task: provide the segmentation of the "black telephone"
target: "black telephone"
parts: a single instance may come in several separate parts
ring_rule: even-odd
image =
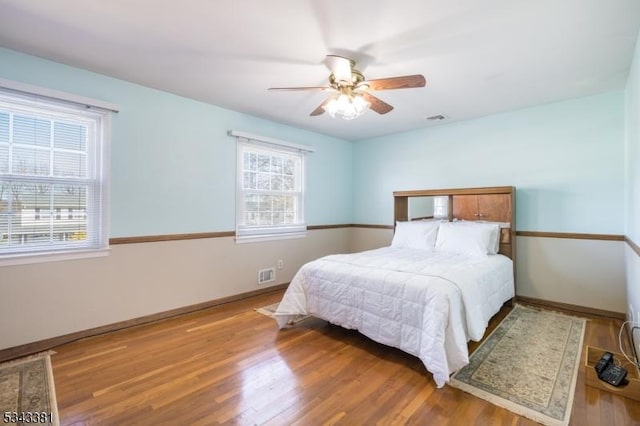
[[[609,352],[605,352],[594,368],[597,374],[599,379],[604,381],[614,386],[621,386],[627,383],[626,379],[627,371],[623,367],[615,365],[613,362],[613,354]]]

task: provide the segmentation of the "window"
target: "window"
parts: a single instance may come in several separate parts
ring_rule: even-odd
[[[434,196],[434,212],[433,214],[434,218],[442,219],[443,218],[448,218],[448,196]]]
[[[74,257],[81,253],[85,256],[108,247],[106,194],[108,181],[104,171],[108,169],[106,154],[110,120],[108,111],[42,96],[29,95],[11,90],[0,89],[0,263],[23,263],[47,256],[47,260],[55,260],[56,256]],[[75,211],[88,213],[83,216],[71,214]],[[63,209],[70,213],[62,215]]]
[[[238,137],[237,147],[238,153],[237,210],[236,238],[237,242],[282,238],[300,237],[306,235],[306,227],[304,215],[304,179],[305,151],[300,146],[263,137]]]

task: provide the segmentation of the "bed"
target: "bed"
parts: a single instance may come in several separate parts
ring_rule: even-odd
[[[419,358],[432,374],[437,387],[444,386],[450,375],[468,363],[467,341],[478,341],[483,337],[490,318],[515,295],[514,263],[515,251],[513,240],[515,225],[515,188],[511,187],[480,188],[403,191],[394,193],[395,232],[391,246],[357,253],[326,256],[303,265],[294,277],[274,315],[281,328],[289,326],[292,320],[300,315],[311,315],[347,329],[354,329],[377,342],[398,348]],[[435,196],[447,199],[445,217],[434,218],[427,214],[416,219],[410,208],[410,200]]]

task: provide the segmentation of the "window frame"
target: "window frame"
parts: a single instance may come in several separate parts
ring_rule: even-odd
[[[235,239],[236,243],[267,241],[296,238],[304,238],[307,234],[307,227],[305,217],[306,178],[306,153],[314,151],[310,148],[300,145],[265,137],[234,131],[229,131],[230,136],[236,136],[236,222]],[[245,224],[245,209],[244,196],[246,191],[244,187],[244,155],[245,149],[260,151],[272,154],[280,154],[284,156],[296,156],[299,161],[299,169],[297,179],[300,187],[296,194],[296,223],[291,225],[249,226]],[[277,191],[269,191],[264,194],[278,195],[282,192]]]
[[[7,80],[0,79],[0,100],[11,114],[25,114],[54,122],[61,120],[82,123],[90,123],[92,129],[87,138],[87,160],[88,174],[86,178],[77,178],[76,184],[86,186],[88,192],[86,209],[94,209],[94,214],[85,216],[91,223],[87,223],[87,229],[91,229],[92,239],[75,247],[63,244],[38,245],[32,248],[20,248],[0,253],[0,266],[25,264],[96,257],[108,255],[109,249],[110,142],[111,136],[111,112],[117,112],[118,108],[114,105],[105,102]],[[55,176],[52,168],[48,175],[44,176],[12,174],[7,173],[1,176],[12,181],[29,181],[48,182],[53,185],[66,181],[70,182],[74,179]],[[57,215],[54,205],[48,215]]]

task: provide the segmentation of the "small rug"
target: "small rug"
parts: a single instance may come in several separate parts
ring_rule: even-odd
[[[0,364],[0,413],[3,417],[0,424],[8,424],[12,425],[33,423],[43,425],[59,425],[57,406],[50,356],[54,352],[50,351]]]
[[[273,303],[275,304],[268,305],[260,308],[256,308],[255,311],[263,315],[273,318],[276,311],[280,303]],[[288,321],[287,325],[293,325],[312,317],[309,315],[303,315],[301,314],[292,319]]]
[[[568,425],[572,408],[586,320],[553,312],[538,310],[517,305],[470,357],[470,363],[452,376],[450,385],[487,401],[545,425]]]

